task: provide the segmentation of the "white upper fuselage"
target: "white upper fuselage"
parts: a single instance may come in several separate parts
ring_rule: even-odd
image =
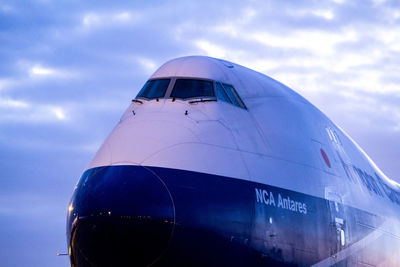
[[[384,183],[397,193],[397,184],[387,179],[349,137],[344,133],[322,113],[305,99],[286,86],[262,74],[232,63],[210,57],[185,57],[172,60],[162,66],[152,75],[151,79],[164,78],[201,78],[233,85],[248,109],[240,108],[222,101],[190,103],[186,100],[164,98],[134,102],[130,105],[115,128],[95,156],[88,169],[99,166],[120,165],[135,165],[165,167],[214,174],[262,183],[336,201],[371,212],[389,217],[396,217],[399,206],[390,201],[386,195],[373,194],[366,186],[362,174],[372,178],[379,187]],[[325,152],[328,162],[323,158],[321,150]]]

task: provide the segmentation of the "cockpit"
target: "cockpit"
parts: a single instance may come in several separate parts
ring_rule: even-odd
[[[245,109],[247,109],[242,100],[232,85],[216,81],[204,79],[182,78],[163,78],[161,79],[152,79],[146,82],[146,83],[135,98],[136,100],[141,99],[147,100],[158,99],[171,99],[174,101],[177,99],[187,101],[190,103],[214,101],[221,101]]]

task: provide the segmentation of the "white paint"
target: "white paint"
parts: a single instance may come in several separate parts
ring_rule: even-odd
[[[356,176],[355,183],[350,181],[336,155],[340,154],[353,165],[371,175],[376,172],[384,178],[383,182],[396,189],[399,185],[383,175],[363,151],[345,133],[305,99],[286,86],[266,76],[236,64],[209,57],[184,57],[169,61],[160,67],[150,78],[181,77],[204,78],[219,81],[233,85],[247,106],[248,111],[219,101],[193,104],[185,101],[166,99],[147,101],[143,99],[143,104],[132,103],[87,168],[108,165],[139,165],[165,167],[207,173],[253,181],[315,196],[325,198],[325,188],[331,185],[339,185],[339,194],[346,195],[342,204],[354,206],[368,211],[382,214],[393,215],[394,210],[388,207],[399,208],[386,199],[370,193]],[[320,151],[322,144],[332,164],[332,168],[328,168],[322,159]],[[277,206],[280,196],[274,196]],[[340,146],[332,140],[340,139]],[[329,135],[329,131],[335,133],[335,138]],[[384,204],[388,209],[380,209]],[[185,115],[186,109],[189,115]]]
[[[339,218],[335,218],[335,222],[339,224],[343,224],[344,223],[343,219]]]

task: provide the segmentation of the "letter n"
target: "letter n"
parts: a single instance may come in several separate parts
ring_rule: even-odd
[[[256,196],[257,202],[261,202],[261,203],[263,202],[262,191],[263,190],[255,188],[256,194]]]

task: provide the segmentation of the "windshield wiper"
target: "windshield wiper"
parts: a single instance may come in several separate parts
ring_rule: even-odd
[[[143,104],[143,102],[139,100],[135,99],[132,99],[132,102]]]
[[[201,99],[199,100],[195,100],[189,101],[189,104],[197,103],[202,102],[210,102],[215,101],[215,102],[218,100],[214,99]]]

